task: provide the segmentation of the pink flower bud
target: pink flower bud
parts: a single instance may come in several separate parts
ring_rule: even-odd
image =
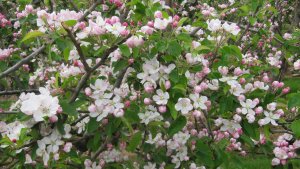
[[[104,126],[108,124],[109,120],[106,118],[105,117],[102,121],[102,123]]]
[[[181,18],[177,15],[174,15],[173,18],[174,20],[179,21],[180,19]]]
[[[151,86],[146,86],[145,89],[146,93],[152,93],[154,90],[155,89]]]
[[[113,147],[114,146],[110,143],[109,144],[108,142],[107,147],[110,151]]]
[[[285,165],[287,161],[288,160],[282,159],[284,160],[280,160],[280,163],[283,165]]]
[[[97,109],[95,105],[93,104],[89,106],[88,109],[89,112],[96,112]]]
[[[219,72],[224,76],[228,74],[228,67],[224,66],[219,66],[218,69]]]
[[[167,107],[164,105],[160,106],[159,105],[158,109],[160,113],[165,113],[167,111]]]
[[[260,103],[258,102],[260,102],[258,98],[256,98],[252,101],[255,102],[256,105]]]
[[[126,108],[130,107],[131,101],[130,100],[126,100],[124,104],[125,104],[125,108]]]
[[[246,151],[242,151],[239,153],[243,156],[246,156],[247,155]]]
[[[49,119],[50,122],[53,123],[57,122],[58,120],[58,118],[55,114],[53,117],[52,115]]]
[[[284,85],[283,81],[282,83],[281,81],[277,86],[278,88],[282,88]]]
[[[59,107],[57,111],[57,114],[59,114],[63,112],[63,111],[62,107]]]
[[[170,81],[166,81],[165,83],[165,87],[167,90],[171,88],[171,82]]]
[[[133,58],[129,58],[131,59],[128,59],[128,62],[130,65],[134,63],[134,59]]]
[[[201,117],[202,113],[198,110],[194,110],[196,111],[193,111],[192,115],[193,113],[193,116],[197,117]]]
[[[198,130],[192,129],[190,132],[192,136],[196,136],[198,134],[197,131]]]
[[[244,101],[245,100],[245,96],[244,95],[240,95],[239,97],[238,95],[238,100],[240,101]]]
[[[272,86],[276,88],[278,87],[279,82],[277,81],[273,81]]]
[[[105,160],[101,159],[100,158],[99,164],[101,167],[102,168],[106,167],[105,166],[105,162],[106,164]]]
[[[261,106],[256,108],[255,109],[255,113],[258,115],[262,113],[263,112],[263,108]]]
[[[123,30],[119,33],[123,36],[127,36],[129,33],[129,31],[127,30]]]
[[[115,110],[113,113],[115,117],[123,117],[124,115],[124,110],[122,109],[117,109],[119,110]]]
[[[285,94],[289,93],[290,89],[290,87],[287,87],[283,89],[282,92],[284,94]]]
[[[120,144],[120,149],[125,150],[127,145],[128,144],[124,141],[121,141]]]
[[[151,100],[150,98],[145,98],[144,100],[144,104],[149,105],[150,105],[152,101]]]
[[[268,76],[266,75],[264,76],[263,77],[263,82],[267,83],[271,81],[270,80]]]
[[[150,27],[154,27],[154,22],[152,21],[150,21],[146,24]]]
[[[240,84],[244,84],[246,82],[245,78],[240,78],[239,81]]]
[[[90,167],[92,165],[92,161],[90,159],[86,159],[84,162],[84,166],[86,167]]]
[[[201,86],[198,85],[194,87],[194,92],[196,93],[200,93],[202,90]]]
[[[243,112],[242,111],[241,108],[236,108],[236,112],[239,114]]]
[[[91,96],[92,95],[92,91],[91,88],[87,87],[86,89],[85,87],[85,93],[87,96]]]
[[[68,151],[69,153],[72,147],[72,143],[71,142],[67,142],[64,146],[64,149],[63,150],[68,153]]]
[[[238,67],[239,68],[235,68],[234,73],[234,75],[239,76],[243,74],[243,71]]]
[[[179,22],[176,21],[172,22],[172,27],[177,27],[178,23]]]
[[[162,18],[163,16],[162,17],[162,12],[161,11],[157,11],[154,13],[154,17],[157,18]]]
[[[114,23],[120,22],[120,18],[116,16],[112,16],[111,19],[111,24],[116,24]]]
[[[128,25],[128,23],[127,22],[123,22],[122,25],[123,26],[127,27]]]

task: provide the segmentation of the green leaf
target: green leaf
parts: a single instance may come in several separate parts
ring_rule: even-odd
[[[126,60],[122,59],[121,60],[117,60],[119,61],[113,63],[113,64],[114,70],[113,68],[114,73],[119,71],[125,68],[128,64],[128,62]]]
[[[186,42],[192,42],[192,38],[190,37],[191,36],[185,33],[182,33],[180,34],[176,37],[179,41],[180,40]]]
[[[291,127],[292,130],[296,137],[300,138],[300,120],[295,120],[297,121],[292,122]]]
[[[245,134],[256,140],[259,140],[260,135],[259,132],[259,128],[258,124],[250,124],[246,121],[242,121],[242,127]]]
[[[182,51],[180,44],[176,41],[171,41],[169,44],[169,45],[167,50],[168,54],[172,55],[177,56],[181,55],[181,51]]]
[[[34,31],[32,31],[26,34],[24,38],[20,41],[23,42],[30,39],[44,35],[44,33],[36,30]]]
[[[77,116],[78,114],[77,110],[76,109],[76,105],[75,105],[71,103],[67,103],[69,102],[65,100],[61,100],[63,101],[60,101],[60,104],[62,108],[64,113],[71,116]]]
[[[180,19],[178,23],[178,27],[182,26],[184,22],[189,18],[186,17],[184,17]]]
[[[171,137],[173,135],[179,131],[186,125],[187,121],[185,117],[183,116],[178,117],[174,122],[173,122],[169,128],[168,133]]]
[[[214,165],[213,158],[213,153],[207,143],[203,143],[205,142],[201,140],[197,140],[196,144],[196,148],[197,152],[196,151],[197,157],[197,162],[203,163],[204,164],[210,167],[210,168]]]
[[[176,119],[178,114],[177,110],[175,108],[175,104],[171,101],[169,100],[167,104],[167,106],[173,119]]]
[[[75,24],[76,26],[77,21],[75,20],[67,20],[69,21],[65,21],[64,24],[70,27],[74,26]]]
[[[131,55],[129,47],[127,45],[123,44],[124,45],[120,45],[119,48],[122,54],[123,55],[127,57],[129,57]]]
[[[238,47],[234,45],[229,45],[231,46],[224,46],[221,50],[224,56],[234,56],[239,60],[241,61],[242,59],[242,55],[241,51]]]
[[[141,142],[142,140],[142,132],[140,131],[136,133],[132,136],[132,137],[129,142],[129,144],[127,148],[127,150],[132,152],[133,151],[136,149]]]
[[[96,118],[91,118],[87,125],[87,131],[88,133],[92,133],[93,131],[98,130],[96,129],[100,126],[99,122],[96,121]]]
[[[290,94],[290,98],[288,102],[288,107],[289,109],[295,107],[300,107],[300,93],[292,93],[294,94]]]

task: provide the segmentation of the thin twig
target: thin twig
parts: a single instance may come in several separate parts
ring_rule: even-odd
[[[80,22],[84,20],[86,16],[88,16],[96,7],[102,3],[102,0],[96,0],[88,10],[84,13],[82,17],[78,19],[78,22]]]
[[[95,153],[92,157],[92,159],[91,157],[92,161],[94,161],[104,149],[109,140],[107,137],[106,139],[101,146]]]
[[[85,71],[88,72],[90,69],[89,65],[87,64],[86,59],[80,45],[77,41],[72,32],[66,25],[62,23],[63,28],[65,29],[68,34],[68,35],[75,46],[77,51],[78,51],[78,52],[80,59],[84,66]]]
[[[116,44],[111,47],[102,55],[101,60],[100,62],[99,62],[87,72],[85,73],[81,79],[76,87],[75,91],[72,96],[70,100],[69,99],[69,103],[71,103],[75,101],[79,94],[81,89],[82,89],[86,82],[89,78],[92,73],[93,72],[106,62],[107,57],[108,59],[109,54],[116,50],[120,44],[124,43],[131,35],[128,35],[128,36]]]
[[[22,59],[17,63],[13,66],[8,69],[0,74],[0,79],[17,70],[24,64],[28,63],[31,60],[37,55],[41,53],[45,48],[45,45],[42,46],[28,56]]]
[[[12,95],[19,94],[25,92],[26,93],[31,92],[36,93],[40,93],[39,90],[40,89],[23,89],[19,90],[14,90],[0,91],[0,96],[3,95]]]

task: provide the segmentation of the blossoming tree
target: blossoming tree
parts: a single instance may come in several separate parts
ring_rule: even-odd
[[[0,0],[0,10],[0,164],[1,168],[83,168],[90,169],[113,168],[133,168],[156,169],[185,168],[194,169],[217,168],[221,169],[232,168],[300,168],[300,121],[299,117],[300,97],[300,80],[299,76],[300,64],[300,32],[299,28],[300,12],[300,0],[291,1],[273,0],[214,1],[208,0],[37,0]]]

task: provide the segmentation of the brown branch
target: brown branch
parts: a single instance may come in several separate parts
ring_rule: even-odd
[[[28,63],[31,60],[36,56],[42,52],[45,48],[45,45],[43,45],[43,46],[39,48],[28,56],[22,59],[17,63],[11,67],[9,68],[5,71],[0,74],[0,79],[17,70],[24,64]]]
[[[80,22],[84,20],[85,18],[86,17],[99,5],[104,2],[101,1],[103,0],[96,0],[88,10],[84,13],[82,17],[78,19],[78,22]]]
[[[39,93],[39,89],[23,89],[19,90],[14,90],[0,91],[0,96],[3,95],[12,95],[19,94],[24,92],[29,93],[27,92]]]
[[[62,23],[63,28],[65,29],[68,34],[68,35],[75,46],[78,52],[80,59],[84,66],[85,71],[88,72],[90,69],[89,65],[87,63],[83,52],[80,45],[77,41],[72,32],[66,25]]]
[[[75,101],[84,85],[89,78],[92,73],[98,68],[102,65],[105,64],[107,57],[108,59],[109,54],[116,50],[120,44],[124,43],[131,35],[128,35],[127,37],[123,39],[119,42],[111,47],[107,50],[105,52],[102,56],[101,59],[101,61],[97,63],[97,64],[84,74],[80,81],[79,82],[70,100],[69,99],[69,103],[71,103]]]
[[[114,88],[119,88],[121,85],[125,74],[127,70],[130,66],[125,67],[122,71],[120,71],[116,81],[114,85]]]
[[[92,157],[92,159],[91,157],[92,161],[94,161],[104,149],[109,140],[107,137],[106,139],[101,146],[95,153]]]

